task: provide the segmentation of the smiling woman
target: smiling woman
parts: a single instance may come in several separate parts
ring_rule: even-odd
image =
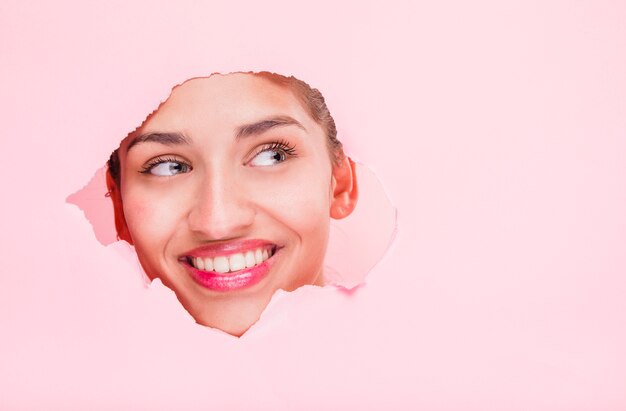
[[[257,320],[277,289],[292,291],[304,285],[324,285],[322,267],[328,241],[330,218],[343,219],[354,210],[358,195],[354,163],[345,155],[336,135],[335,124],[320,93],[296,78],[263,72],[220,75],[192,79],[174,88],[169,98],[120,144],[109,160],[107,183],[114,207],[116,227],[120,238],[134,245],[141,264],[150,279],[158,278],[174,291],[182,304],[199,324],[217,328],[234,335],[241,335]]]

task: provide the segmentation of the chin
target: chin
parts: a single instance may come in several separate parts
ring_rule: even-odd
[[[323,270],[321,266],[308,267],[306,271],[294,272],[292,267],[281,267],[274,271],[269,269],[280,256],[280,252],[274,250],[268,253],[268,257],[255,266],[230,273],[216,273],[199,270],[194,263],[185,258],[177,262],[185,268],[179,275],[173,276],[156,275],[165,285],[172,290],[183,307],[193,317],[197,324],[222,331],[233,336],[240,337],[258,321],[277,290],[292,292],[305,285],[324,286]],[[240,276],[245,279],[259,277],[258,281],[244,282],[244,287],[230,279]],[[226,287],[214,279],[222,280],[222,276],[228,285],[238,285]],[[285,273],[290,273],[287,279]],[[316,271],[316,275],[309,274]]]
[[[179,298],[183,306],[191,315],[195,320],[197,324],[222,331],[239,338],[259,320],[263,312],[269,303],[273,294],[267,295],[263,294],[250,296],[232,295],[219,298],[211,299],[207,302],[203,301],[199,303],[188,303]]]

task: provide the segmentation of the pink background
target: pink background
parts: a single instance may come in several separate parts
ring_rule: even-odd
[[[0,111],[3,188],[0,247],[0,410],[63,409],[377,410],[381,409],[476,410],[626,410],[626,28],[626,3],[615,1],[339,2],[176,2],[5,2],[0,3]],[[240,340],[196,325],[168,289],[157,282],[144,286],[131,251],[122,242],[103,247],[80,209],[64,200],[87,184],[119,142],[179,81],[217,71],[263,70],[295,75],[323,90],[349,153],[376,173],[399,215],[396,242],[362,285],[349,292],[333,288],[308,287],[275,296],[259,324]],[[377,212],[367,211],[375,228]]]

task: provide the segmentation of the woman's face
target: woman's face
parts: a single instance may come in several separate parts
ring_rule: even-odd
[[[277,289],[291,291],[304,284],[322,284],[322,265],[328,240],[330,212],[336,183],[323,129],[314,121],[291,91],[261,78],[245,74],[231,74],[191,80],[174,89],[169,99],[134,133],[120,145],[121,179],[120,192],[127,229],[142,265],[150,278],[158,278],[175,292],[179,300],[199,323],[239,336],[255,322]]]

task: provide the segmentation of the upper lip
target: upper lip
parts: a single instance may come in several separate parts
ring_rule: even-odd
[[[193,249],[183,254],[182,257],[200,257],[204,258],[207,257],[226,256],[239,253],[243,253],[265,247],[277,247],[277,245],[270,241],[259,239],[249,239],[245,240],[236,240],[217,243],[207,244]]]

